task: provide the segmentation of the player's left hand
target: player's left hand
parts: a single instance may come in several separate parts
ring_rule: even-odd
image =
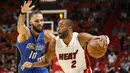
[[[32,0],[28,0],[28,2],[26,1],[24,1],[24,4],[25,5],[21,6],[21,12],[23,13],[27,13],[31,11],[35,6],[36,5],[29,6],[32,4]]]
[[[21,69],[24,70],[26,68],[31,68],[33,65],[33,63],[29,62],[26,61],[22,66]]]
[[[107,48],[109,43],[110,43],[110,41],[108,37],[109,36],[103,35],[99,36],[100,40],[96,43],[99,43],[100,46],[104,48]]]
[[[45,55],[41,56],[39,59],[38,57],[38,62],[45,62]]]

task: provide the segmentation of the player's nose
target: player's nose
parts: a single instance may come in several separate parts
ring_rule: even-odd
[[[41,23],[38,25],[43,26],[43,24]]]

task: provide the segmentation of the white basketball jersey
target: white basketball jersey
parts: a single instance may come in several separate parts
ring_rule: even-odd
[[[86,68],[86,63],[84,51],[80,44],[77,35],[78,37],[78,33],[74,32],[73,35],[72,40],[70,42],[68,46],[64,43],[62,39],[60,39],[58,35],[56,38],[56,49],[55,47],[56,51],[56,55],[58,59],[59,64],[65,73],[84,73],[84,71]]]

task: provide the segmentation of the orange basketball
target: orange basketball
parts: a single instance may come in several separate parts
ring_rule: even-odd
[[[97,41],[101,39],[93,39],[88,43],[87,50],[90,56],[94,57],[95,58],[99,58],[105,55],[106,51],[107,51],[107,47],[105,48],[100,46],[97,42]],[[105,39],[109,40],[108,37]],[[109,44],[109,41],[108,42]]]

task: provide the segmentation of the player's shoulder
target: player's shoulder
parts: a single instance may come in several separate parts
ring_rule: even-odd
[[[80,33],[77,32],[73,32],[73,35],[78,35]]]
[[[77,32],[73,32],[73,37],[78,38],[80,33]]]
[[[53,30],[44,30],[44,39],[48,42],[52,39],[56,38],[55,37],[55,36],[52,31]]]
[[[60,40],[59,36],[57,36],[56,35],[55,40]]]

